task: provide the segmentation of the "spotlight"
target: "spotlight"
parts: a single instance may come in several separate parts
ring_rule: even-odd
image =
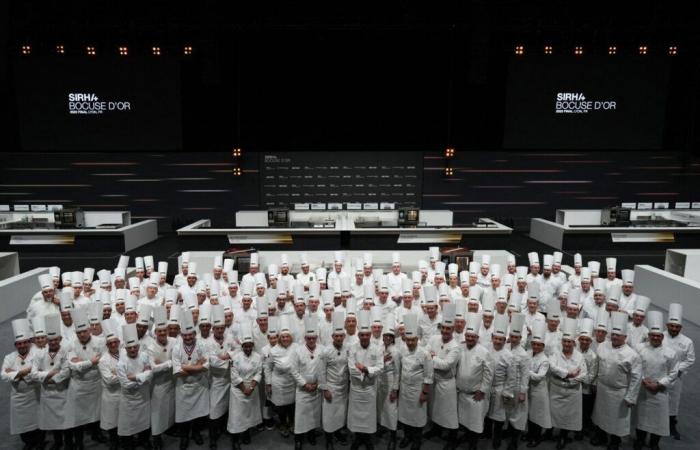
[[[95,56],[96,54],[96,48],[93,46],[86,46],[86,54],[89,56]]]
[[[26,55],[30,55],[31,53],[32,48],[31,45],[27,44],[21,46],[21,54]]]
[[[65,54],[65,49],[64,45],[60,44],[57,44],[55,48],[56,54],[62,55]]]
[[[515,54],[518,55],[523,55],[524,53],[524,46],[522,45],[516,45],[515,48]]]
[[[189,45],[186,46],[184,46],[183,50],[183,54],[188,56],[193,54],[193,47]]]
[[[549,55],[551,55],[553,52],[553,47],[550,45],[546,45],[544,48],[544,54]]]
[[[580,56],[583,55],[583,47],[581,46],[576,46],[574,49],[574,53],[576,56]]]
[[[451,167],[445,167],[445,171],[444,172],[446,177],[452,177],[454,174],[454,169]]]
[[[678,50],[677,46],[669,46],[668,50],[668,54],[672,56],[673,56],[677,55],[678,51]]]
[[[452,147],[447,147],[445,150],[445,158],[450,158],[454,157],[455,153],[455,149]]]
[[[156,46],[152,47],[152,55],[156,56],[160,56],[161,54],[161,49],[159,46]]]
[[[241,157],[242,153],[241,148],[234,148],[232,151],[232,156],[235,158]]]
[[[232,170],[233,177],[234,176],[240,176],[242,175],[242,171],[240,167],[234,167]]]
[[[617,53],[617,47],[615,46],[609,46],[608,49],[608,54],[611,55],[616,55]]]
[[[642,55],[646,55],[648,51],[648,47],[646,45],[643,45],[639,46],[639,54]]]
[[[118,52],[120,56],[128,56],[128,47],[124,46],[120,46],[119,48],[118,46]]]

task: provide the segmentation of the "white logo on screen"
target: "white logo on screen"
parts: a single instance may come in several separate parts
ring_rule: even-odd
[[[132,106],[130,101],[124,101],[102,100],[94,93],[68,93],[68,110],[69,114],[102,114],[106,112],[117,111],[125,112],[131,110]]]
[[[581,92],[560,92],[556,94],[555,109],[555,114],[585,114],[594,111],[612,111],[616,110],[617,102],[611,99],[605,100],[587,100],[587,97]]]

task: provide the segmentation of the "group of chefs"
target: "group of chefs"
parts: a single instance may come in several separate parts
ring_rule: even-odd
[[[373,449],[380,435],[390,450],[409,447],[418,450],[425,439],[437,441],[447,450],[461,446],[475,450],[481,438],[493,448],[537,447],[544,440],[555,440],[557,449],[590,436],[590,444],[617,450],[628,434],[635,449],[658,449],[661,436],[680,438],[677,421],[684,377],[694,362],[694,345],[682,332],[682,304],[672,303],[667,314],[650,309],[650,298],[635,294],[633,270],[617,271],[615,258],[606,258],[604,273],[596,260],[585,264],[577,253],[568,276],[562,270],[562,254],[528,254],[528,266],[518,266],[511,255],[502,267],[486,255],[464,267],[444,263],[438,247],[430,247],[424,260],[409,263],[417,270],[404,274],[400,253],[393,252],[389,271],[374,267],[371,252],[349,262],[344,252],[334,252],[334,262],[312,267],[306,253],[283,255],[263,269],[258,252],[250,255],[249,271],[240,278],[231,259],[214,258],[212,273],[199,273],[188,252],[182,254],[178,273],[169,284],[167,263],[137,256],[133,268],[125,255],[114,270],[63,272],[56,266],[39,277],[40,290],[28,303],[27,318],[12,321],[15,350],[4,358],[1,377],[10,385],[11,434],[20,434],[25,449],[83,449],[86,437],[113,448],[163,448],[165,435],[178,439],[181,450],[195,442],[216,450],[221,436],[229,433],[234,450],[275,429],[298,449],[322,436],[327,450],[350,444],[352,449]]]

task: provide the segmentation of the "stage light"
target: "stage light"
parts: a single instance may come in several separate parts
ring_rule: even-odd
[[[232,156],[235,158],[241,157],[242,153],[242,152],[241,148],[234,148],[232,151]]]
[[[240,176],[242,175],[242,171],[240,167],[234,167],[232,170],[232,174],[235,176]]]
[[[553,52],[553,47],[550,45],[546,45],[544,48],[544,54],[549,55],[551,55]]]
[[[454,175],[454,169],[451,167],[445,167],[445,172],[444,170],[445,176],[450,177]]]
[[[128,56],[128,47],[124,46],[120,46],[119,48],[118,46],[118,52],[120,56]]]
[[[641,45],[643,46],[639,46],[639,54],[642,55],[646,55],[648,51],[648,47],[645,45]]]
[[[678,50],[677,46],[669,46],[668,50],[668,54],[672,56],[673,56],[677,55],[678,51]]]
[[[56,54],[60,54],[61,55],[65,54],[65,49],[64,45],[60,44],[57,44],[55,50],[56,50]]]
[[[86,46],[86,54],[89,56],[95,56],[96,54],[96,48],[93,46]]]
[[[31,53],[32,48],[31,45],[26,44],[21,46],[21,54],[26,55],[30,55]]]
[[[155,47],[152,47],[152,55],[156,56],[160,56],[161,54],[161,48],[157,46],[153,46]]]
[[[576,56],[580,56],[583,55],[583,47],[581,46],[576,46],[574,49],[574,53]]]
[[[615,46],[609,46],[608,49],[608,54],[611,55],[616,55],[617,51],[617,47]]]
[[[454,157],[455,153],[455,149],[452,147],[447,147],[445,150],[445,158],[450,158]]]
[[[193,47],[188,45],[183,48],[183,54],[188,56],[193,54]]]
[[[524,46],[522,45],[516,45],[515,48],[515,54],[518,55],[523,55],[524,53]]]

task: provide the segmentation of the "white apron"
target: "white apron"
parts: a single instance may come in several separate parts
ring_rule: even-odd
[[[166,346],[161,346],[155,339],[148,349],[149,361],[153,373],[151,397],[151,435],[156,436],[161,434],[171,427],[175,422],[175,380],[172,369],[172,351],[178,340],[168,337]]]
[[[441,333],[431,338],[428,345],[428,350],[436,354],[432,359],[434,375],[434,381],[429,399],[428,410],[431,420],[441,427],[453,430],[458,428],[458,399],[456,394],[456,369],[460,354],[460,349],[457,342],[453,339],[447,343],[443,343]]]
[[[423,348],[417,347],[413,352],[406,349],[402,350],[401,355],[401,369],[398,414],[398,420],[403,424],[414,427],[425,427],[427,420],[427,402],[420,403],[420,397],[424,384],[432,384],[433,380],[433,370],[432,359],[429,353]]]
[[[67,359],[68,354],[67,350],[61,347],[55,354],[50,353],[47,348],[34,357],[32,377],[41,385],[38,418],[39,430],[65,430],[65,415],[64,408],[66,403],[68,390],[68,382],[70,375]],[[60,371],[49,380],[46,380],[48,373],[54,370]]]
[[[669,396],[667,390],[661,390],[653,394],[642,386],[640,390],[635,413],[636,428],[651,433],[661,436],[666,436],[670,435],[669,412]],[[654,380],[667,388],[672,385],[677,378],[678,361],[675,353],[671,348],[662,346],[656,348],[647,343],[637,348],[642,360],[643,372],[643,378]]]
[[[98,365],[92,366],[90,361],[94,356],[103,354],[106,349],[103,340],[91,336],[90,341],[84,345],[77,340],[73,341],[72,348],[68,356],[71,372],[66,409],[66,428],[71,428],[100,421],[101,405],[101,393],[102,383]],[[80,358],[80,362],[73,362],[73,358]]]
[[[105,352],[99,361],[98,366],[102,380],[102,387],[100,417],[100,428],[104,430],[110,430],[118,427],[119,406],[121,395],[121,386],[117,372],[118,360],[111,356],[109,352]]]
[[[210,368],[209,372],[210,376],[210,408],[209,419],[217,419],[225,415],[229,408],[230,378],[230,360],[219,358],[233,350],[233,339],[225,337],[220,345],[211,335],[205,342],[208,351]]]
[[[593,422],[605,432],[611,434],[622,437],[630,433],[631,408],[624,401],[634,404],[637,399],[641,381],[641,360],[638,354],[627,345],[623,345],[618,348],[613,348],[610,342],[605,342],[597,347],[599,359],[599,367],[596,397],[593,414]]]
[[[516,389],[512,401],[506,401],[506,415],[511,426],[517,430],[524,431],[527,425],[528,413],[528,398],[530,359],[529,354],[519,345],[511,349],[516,377]],[[521,402],[518,398],[519,393],[525,394],[525,400]]]
[[[517,388],[516,384],[517,378],[513,361],[513,356],[510,351],[505,346],[502,350],[498,351],[492,349],[491,354],[494,360],[494,373],[489,406],[488,417],[493,420],[502,422],[506,420],[506,414],[504,402],[504,396],[512,400]]]
[[[182,341],[178,340],[173,350],[172,356],[173,366],[173,372],[176,376],[175,396],[176,400],[176,410],[175,419],[176,423],[188,422],[188,421],[209,415],[209,383],[207,371],[187,376],[178,376],[181,371],[181,366],[184,365],[194,364],[201,359],[205,360],[204,367],[208,369],[209,365],[208,356],[204,344],[198,339],[195,344],[195,347],[191,354],[188,354]]]
[[[678,377],[669,390],[669,415],[674,417],[678,415],[684,377],[695,361],[694,342],[686,336],[680,333],[674,338],[669,335],[668,332],[664,332],[663,346],[668,346],[675,350],[679,362]]]
[[[565,357],[561,351],[549,357],[550,369],[550,384],[549,389],[550,401],[551,423],[554,428],[579,432],[582,428],[582,381],[587,377],[587,367],[584,356],[575,348],[570,358]],[[568,372],[577,368],[581,370],[576,378],[566,378]]]
[[[39,406],[39,385],[33,380],[31,372],[27,374],[20,380],[15,380],[17,372],[27,367],[31,367],[36,350],[31,348],[25,356],[25,358],[21,358],[16,351],[5,356],[3,363],[1,376],[3,381],[9,382],[11,387],[10,394],[10,433],[14,435],[32,431],[38,429],[37,410]]]
[[[291,372],[291,362],[290,357],[297,344],[293,343],[286,348],[281,345],[276,345],[270,349],[270,355],[266,362],[265,371],[265,377],[266,383],[271,384],[272,391],[271,396],[272,403],[276,406],[282,406],[294,403],[295,399],[295,382]]]
[[[312,352],[305,344],[297,346],[292,356],[292,374],[296,382],[295,412],[294,425],[294,433],[297,434],[305,433],[321,426],[322,393],[318,386],[313,392],[306,391],[303,387],[306,383],[310,383],[320,385],[322,382],[321,372],[322,368],[322,355],[324,351],[324,347],[318,344]]]
[[[488,350],[480,344],[476,344],[473,348],[462,347],[457,368],[456,383],[458,395],[458,414],[459,422],[469,430],[476,433],[483,432],[484,419],[489,409],[490,394],[494,372],[494,362]],[[473,398],[476,391],[484,392],[484,399],[477,401]]]
[[[118,436],[132,436],[150,428],[151,413],[150,384],[153,376],[149,366],[149,359],[146,351],[139,351],[138,355],[133,359],[127,356],[125,349],[121,354],[117,370],[121,387],[121,396],[119,405]],[[136,378],[133,382],[126,377],[131,373]]]
[[[397,429],[398,415],[398,396],[391,402],[390,395],[392,390],[399,391],[400,371],[400,355],[395,345],[387,349],[383,347],[384,351],[384,367],[379,380],[377,399],[377,413],[379,417],[379,424],[388,429],[394,431]]]
[[[383,356],[382,349],[370,345],[365,349],[358,342],[350,347],[348,359],[348,364],[350,379],[349,405],[347,426],[350,431],[356,433],[375,433],[377,422],[376,412],[377,390],[377,381],[383,368]],[[356,367],[357,361],[367,367],[369,373],[362,373]]]
[[[325,380],[320,388],[322,390],[329,390],[332,395],[331,401],[322,400],[322,424],[324,432],[332,433],[344,427],[346,423],[348,400],[348,387],[349,383],[348,362],[348,346],[344,345],[338,350],[332,343],[328,346],[324,346],[324,351],[322,357],[323,366],[321,370]]]
[[[253,351],[250,356],[246,356],[244,352],[240,350],[232,353],[230,369],[230,383],[229,410],[227,428],[228,432],[236,434],[246,431],[262,422],[259,391],[261,390],[260,383],[262,378],[263,362],[261,355]],[[246,386],[250,386],[254,380],[257,384],[250,396],[246,396],[238,387],[242,382]]]
[[[543,351],[534,356],[530,361],[529,392],[528,402],[529,406],[528,420],[545,429],[551,428],[552,424],[550,412],[550,402],[547,376],[549,369],[549,362]]]

